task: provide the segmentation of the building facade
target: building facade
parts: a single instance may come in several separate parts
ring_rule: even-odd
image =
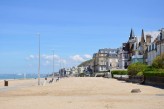
[[[157,56],[158,56],[164,53],[164,28],[163,28],[160,30],[160,34],[157,38],[156,47],[157,45]]]
[[[164,51],[164,29],[162,29],[159,31],[155,31],[145,32],[142,28],[141,37],[136,37],[132,28],[130,34],[129,38],[127,42],[122,44],[122,47],[120,47],[118,55],[119,63],[119,68],[123,69],[125,68],[132,63],[140,62],[143,63],[150,65],[152,64],[152,62],[156,56],[162,54]]]
[[[118,67],[118,49],[114,49],[107,48],[103,49],[100,49],[97,54],[96,52],[93,56],[93,68],[94,70],[92,71],[97,72],[105,71]]]
[[[151,43],[148,47],[148,52],[147,63],[148,65],[152,65],[153,60],[156,58],[157,54],[157,47],[154,41],[153,43]]]
[[[129,65],[128,60],[129,62],[129,56],[128,51],[127,47],[128,49],[127,44],[128,43],[124,43],[123,42],[122,47],[121,46],[118,52],[118,63],[119,69],[127,69],[128,65]]]

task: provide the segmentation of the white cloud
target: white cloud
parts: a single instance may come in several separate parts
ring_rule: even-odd
[[[32,59],[34,59],[36,57],[33,55],[28,56]]]
[[[40,55],[41,59],[48,60],[53,60],[53,55],[41,55],[41,57]],[[26,57],[27,60],[31,60],[38,59],[38,55],[28,55],[30,56]],[[61,59],[60,58],[58,55],[54,55],[54,59],[57,60]]]
[[[74,61],[78,62],[82,62],[86,60],[85,59],[79,55],[76,55],[69,57]]]
[[[44,55],[46,54],[40,56],[40,57],[42,65],[47,66],[51,64],[52,64],[53,60],[53,55]],[[59,63],[63,64],[66,64],[68,62],[64,59],[63,59],[57,55],[54,55],[54,63],[57,64],[61,64]],[[26,60],[30,61],[35,60],[35,62],[38,58],[38,55],[28,55],[30,56],[26,57]]]
[[[50,65],[51,62],[47,60],[46,60],[43,65],[44,65],[47,66],[45,65]]]
[[[41,55],[41,58],[47,60],[51,60],[52,62],[54,56],[54,60],[59,60],[61,58],[57,55],[52,56],[54,55]]]
[[[57,62],[64,64],[68,63],[67,62],[65,59],[61,59]]]
[[[30,56],[26,57],[26,60],[32,60],[38,57],[34,55],[28,55]]]
[[[54,68],[59,69],[61,67],[70,67],[75,66],[79,64],[80,64],[80,63],[92,58],[92,56],[88,54],[82,55],[78,55],[78,54],[71,56],[67,58],[62,58],[58,55],[55,54],[54,57],[54,64],[56,67]],[[53,55],[45,54],[44,54],[40,56],[41,61],[41,65],[43,66],[44,69],[44,67],[47,68],[51,67],[53,63]],[[38,55],[31,55],[33,54],[29,55],[26,59],[27,59],[29,63],[27,64],[31,64],[36,65],[38,64]]]
[[[84,57],[88,59],[91,59],[93,57],[91,55],[87,54],[85,54]]]

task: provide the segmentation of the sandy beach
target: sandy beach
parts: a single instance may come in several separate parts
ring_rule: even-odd
[[[69,78],[62,78],[59,82],[55,82],[51,84],[48,83],[44,86],[37,86],[37,80],[33,79],[34,80],[17,80],[9,81],[9,87],[4,87],[2,82],[0,82],[0,109],[56,109],[140,109],[163,109],[164,105],[163,103],[164,99],[164,89],[157,88],[150,86],[139,85],[115,80],[116,79],[96,78],[78,78],[73,77]],[[139,93],[131,93],[131,89],[139,88],[142,91]],[[42,82],[43,84],[43,79]]]

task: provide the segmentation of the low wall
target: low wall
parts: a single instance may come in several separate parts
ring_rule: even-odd
[[[104,77],[105,75],[105,73],[95,73],[95,77]]]
[[[162,87],[164,88],[164,77],[160,77],[155,76],[151,77],[145,77],[145,84],[150,85]]]
[[[129,80],[128,81],[133,83],[137,83],[144,84],[145,79],[144,76],[129,76]]]
[[[128,82],[137,83],[142,84],[155,86],[159,87],[164,88],[164,77],[152,76],[151,77],[145,76],[147,77],[143,76],[135,76],[121,75],[113,75],[113,78],[120,80],[122,80]]]
[[[129,75],[113,75],[113,78],[120,80],[128,81],[129,79]]]

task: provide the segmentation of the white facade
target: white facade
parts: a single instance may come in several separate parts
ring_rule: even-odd
[[[164,31],[162,28],[160,32],[158,35],[158,36],[155,37],[153,41],[148,47],[148,58],[147,59],[148,65],[152,65],[154,59],[158,56],[164,53]],[[157,39],[156,41],[154,40]]]
[[[66,75],[70,75],[71,71],[69,67],[67,70],[66,68]]]
[[[151,50],[148,54],[148,60],[147,58],[148,65],[152,65],[153,60],[156,58],[156,51],[154,49],[152,52]]]
[[[164,43],[161,42],[161,43],[157,45],[157,56],[158,56],[163,53],[164,53]]]
[[[107,70],[106,66],[98,66],[98,71],[107,71]]]
[[[93,57],[94,63],[93,61],[94,70],[92,71],[97,72],[106,71],[111,69],[114,68],[118,67],[118,49],[112,49],[108,48],[110,49],[104,48],[106,49],[100,49],[99,52],[94,54]]]
[[[148,47],[148,52],[147,63],[148,65],[152,65],[153,60],[155,59],[157,55],[156,48],[157,48],[155,43],[151,43]]]
[[[72,67],[71,70],[71,75],[75,75],[74,76],[78,74],[78,68],[76,67]]]
[[[78,67],[78,74],[83,73],[85,69],[85,67]]]
[[[122,48],[120,48],[118,56],[118,67],[121,69],[125,69],[126,67],[127,65],[128,67],[128,62],[129,56],[128,55],[128,51],[123,51]]]

